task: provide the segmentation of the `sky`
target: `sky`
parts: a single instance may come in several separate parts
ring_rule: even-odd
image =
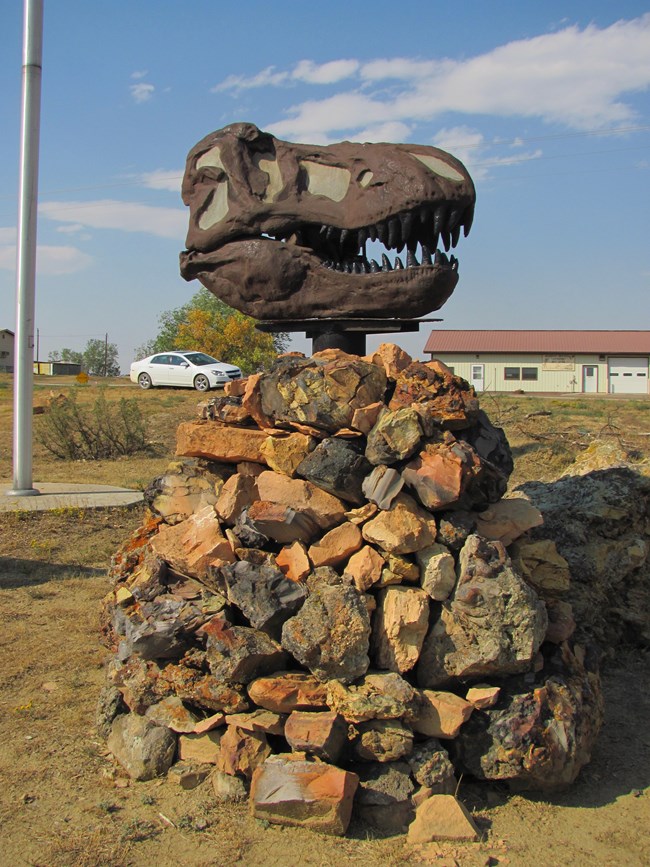
[[[99,4],[85,0],[45,0],[41,117],[36,312],[39,358],[64,347],[82,350],[89,339],[106,337],[118,346],[122,371],[127,371],[138,347],[156,335],[160,313],[184,305],[201,286],[179,277],[178,254],[183,249],[189,214],[179,196],[186,154],[206,134],[233,122],[248,121],[286,141],[328,143],[344,140],[406,142],[444,147],[467,164],[477,189],[477,210],[471,234],[458,247],[460,283],[439,313],[442,329],[634,329],[650,327],[650,4],[625,0],[510,2],[417,0],[319,3],[193,0],[118,0]],[[23,6],[21,0],[0,3],[0,89],[3,129],[0,139],[0,328],[16,329],[15,247],[18,194]],[[432,325],[423,325],[419,332],[396,340],[415,357],[420,357]],[[299,333],[291,347],[308,352],[309,342]],[[394,337],[369,338],[368,348]]]

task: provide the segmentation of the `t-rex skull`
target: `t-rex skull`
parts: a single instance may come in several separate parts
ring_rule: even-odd
[[[476,190],[464,165],[445,151],[423,145],[340,143],[324,146],[291,143],[279,140],[249,123],[234,123],[205,137],[189,152],[182,189],[183,201],[191,208],[186,250],[181,253],[181,274],[187,281],[195,278],[229,305],[260,320],[369,317],[387,318],[418,317],[441,307],[454,290],[458,278],[456,258],[436,249],[439,241],[446,252],[457,243],[462,229],[467,236],[473,217]],[[381,263],[365,256],[368,239],[400,252],[406,248],[405,263],[398,257],[393,268],[384,253]]]

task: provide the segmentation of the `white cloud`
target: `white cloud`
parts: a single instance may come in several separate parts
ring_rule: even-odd
[[[409,124],[430,120],[445,113],[510,117],[534,117],[576,129],[587,129],[618,125],[634,118],[634,110],[624,99],[625,94],[650,88],[650,12],[636,19],[619,21],[607,28],[570,26],[556,32],[508,43],[482,55],[462,60],[414,60],[407,58],[375,60],[360,67],[359,72],[366,89],[339,93],[322,100],[310,100],[290,107],[287,117],[269,127],[277,135],[316,141],[371,125],[399,122]],[[397,89],[375,94],[367,92],[368,84],[391,79],[401,81]]]
[[[45,218],[60,222],[94,228],[119,230],[130,232],[141,232],[182,242],[187,230],[187,211],[183,209],[156,207],[138,203],[123,202],[114,200],[101,200],[86,202],[42,202],[39,207],[39,213]]]
[[[435,146],[452,153],[456,157],[461,160],[470,171],[475,181],[485,179],[489,174],[489,170],[497,166],[505,166],[540,158],[543,153],[541,149],[529,152],[520,152],[508,157],[497,157],[488,155],[490,144],[479,131],[465,126],[458,126],[439,130],[433,140]],[[512,146],[517,146],[516,140]]]
[[[324,63],[319,65],[310,60],[301,60],[294,68],[291,74],[291,78],[313,84],[332,84],[352,76],[359,69],[360,63],[356,60],[346,60],[342,59]]]
[[[56,229],[57,232],[67,234],[75,234],[80,232],[85,228],[82,224],[78,223],[65,224],[67,225],[58,226]]]
[[[153,96],[155,89],[154,85],[144,82],[140,82],[129,87],[132,97],[136,103],[143,103],[150,100]]]
[[[258,73],[254,76],[248,77],[241,75],[229,75],[225,80],[211,88],[211,92],[217,92],[229,90],[244,90],[258,87],[273,86],[277,86],[286,82],[289,78],[289,72],[275,72],[275,66],[269,66]]]
[[[76,248],[71,246],[58,246],[38,245],[36,259],[36,270],[38,276],[59,276],[74,273],[88,267],[93,261],[92,257]],[[0,269],[15,271],[16,263],[16,251],[15,246],[2,246],[0,250]]]
[[[138,177],[142,185],[150,189],[165,190],[180,193],[181,185],[184,172],[184,169],[168,170],[159,169],[151,172],[144,173]]]
[[[147,70],[142,70],[138,71],[134,71],[131,75],[131,79],[138,80],[143,78],[147,76],[148,72]]]

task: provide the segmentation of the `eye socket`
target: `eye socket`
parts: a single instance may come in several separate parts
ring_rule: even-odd
[[[358,184],[363,188],[368,187],[372,180],[373,176],[373,172],[368,169],[363,169],[359,174],[357,178]]]
[[[218,182],[227,181],[227,175],[224,170],[213,166],[203,166],[197,170],[197,181],[202,182],[210,181],[211,182]]]

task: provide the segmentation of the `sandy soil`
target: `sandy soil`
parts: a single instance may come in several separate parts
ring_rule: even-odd
[[[346,839],[329,838],[304,831],[268,826],[250,817],[245,805],[224,807],[215,802],[208,783],[186,793],[165,780],[134,784],[114,765],[94,727],[96,698],[103,680],[104,652],[98,643],[98,607],[109,586],[104,572],[111,553],[140,521],[140,509],[52,514],[9,514],[0,516],[0,791],[0,860],[1,864],[46,867],[89,867],[131,865],[320,865],[339,864],[536,865],[650,865],[650,658],[639,653],[622,657],[605,673],[606,719],[593,759],[570,791],[551,797],[509,795],[505,790],[461,780],[459,796],[473,812],[484,838],[479,844],[408,846],[404,837],[380,839],[360,825],[353,825]]]

